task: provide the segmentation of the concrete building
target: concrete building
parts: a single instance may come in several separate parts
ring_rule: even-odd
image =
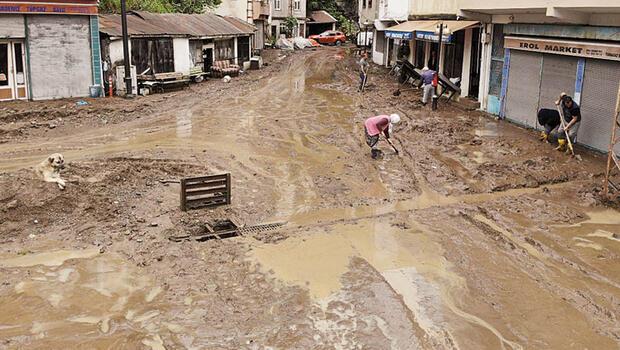
[[[254,37],[254,47],[260,49],[264,48],[267,33],[269,32],[269,25],[271,22],[271,15],[270,0],[222,0],[219,6],[212,10],[214,13],[221,16],[234,17],[252,24],[256,27],[257,31]]]
[[[407,20],[409,16],[409,2],[405,0],[358,0],[359,21],[359,25],[362,31],[373,31],[372,59],[374,63],[382,65],[390,65],[389,52],[395,42],[386,39],[385,30],[390,27]]]
[[[293,29],[291,36],[295,37],[298,36],[304,36],[306,32],[306,7],[307,5],[306,0],[270,0],[270,11],[271,15],[270,30],[267,35],[272,39],[277,38],[282,34],[288,33],[285,23],[286,18],[293,17],[297,19],[298,23],[297,27]]]
[[[33,100],[88,96],[93,85],[101,86],[101,69],[97,7],[97,0],[64,1],[31,0],[4,2],[0,3],[0,100],[25,99]]]
[[[439,69],[446,77],[460,79],[461,96],[469,96],[478,97],[478,88],[480,67],[479,62],[480,53],[479,49],[480,25],[478,21],[462,21],[457,19],[457,5],[455,0],[431,1],[359,0],[360,26],[362,30],[370,24],[374,28],[373,61],[378,64],[390,66],[400,59],[406,59],[418,68],[428,66],[433,70],[439,63]],[[439,50],[439,37],[435,30],[441,24],[445,27],[441,50]]]
[[[528,127],[539,129],[535,115],[539,108],[555,108],[554,102],[561,91],[568,93],[580,104],[583,118],[578,135],[578,142],[589,147],[606,152],[609,144],[612,120],[620,78],[620,3],[616,1],[592,0],[547,0],[543,2],[534,0],[521,0],[517,1],[499,0],[491,2],[468,0],[459,0],[458,16],[484,23],[481,33],[482,69],[479,98],[482,109]]]

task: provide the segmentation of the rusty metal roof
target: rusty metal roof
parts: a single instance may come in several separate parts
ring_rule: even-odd
[[[139,11],[132,11],[127,14],[128,32],[130,36],[140,36],[144,37],[161,36],[194,37],[214,37],[248,35],[253,33],[257,29],[252,25],[232,17],[220,16],[212,13],[196,14],[162,13],[154,13]],[[109,14],[99,16],[100,22],[99,26],[100,32],[112,36],[122,36],[121,15]]]
[[[312,12],[310,17],[311,21],[311,23],[333,23],[337,22],[337,20],[327,12],[323,10],[317,10],[319,11],[314,11]]]

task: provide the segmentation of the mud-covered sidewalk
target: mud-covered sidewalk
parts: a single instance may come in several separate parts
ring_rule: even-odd
[[[392,95],[399,85],[383,68],[373,67],[367,92],[358,94],[355,59],[347,49],[324,48],[291,54],[267,50],[267,67],[224,84],[216,79],[185,90],[126,101],[119,99],[87,100],[88,106],[78,106],[75,100],[0,104],[0,311],[0,348],[158,349],[617,349],[620,345],[620,213],[600,197],[605,158],[579,149],[580,158],[570,158],[537,141],[535,133],[457,106],[442,104],[436,113],[420,105],[418,90]],[[232,173],[232,206],[185,212],[179,210],[180,177],[228,172]],[[284,223],[278,230],[202,242],[171,242],[168,237],[202,232],[207,222],[229,218],[243,224]],[[382,140],[383,159],[373,161],[363,138],[362,121],[370,115],[395,112],[403,117],[394,134],[399,156]],[[31,168],[54,151],[63,153],[67,161],[65,191],[37,179]]]

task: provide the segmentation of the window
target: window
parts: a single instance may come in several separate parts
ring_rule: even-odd
[[[362,0],[362,8],[366,8],[367,6],[367,1],[366,0]]]
[[[280,9],[281,11],[281,0],[274,0],[274,9],[279,11]]]
[[[299,0],[294,0],[294,10],[296,11],[300,11],[301,7],[301,1]]]
[[[226,39],[222,40],[216,40],[215,45],[215,61],[222,60],[230,60],[235,58],[234,47],[234,39]]]
[[[372,8],[372,0],[368,0],[368,8]]]
[[[137,73],[139,74],[148,70],[147,74],[174,72],[174,52],[172,39],[168,38],[158,39],[141,39],[131,39],[131,56],[132,64],[136,66]]]

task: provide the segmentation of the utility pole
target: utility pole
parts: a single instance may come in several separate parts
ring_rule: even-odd
[[[131,69],[129,47],[128,36],[127,21],[126,4],[126,0],[121,0],[121,16],[122,24],[123,46],[124,57],[125,79],[124,77],[126,88],[126,96],[132,96],[132,86]]]
[[[436,58],[435,71],[437,75],[438,81],[439,79],[439,74],[440,74],[439,70],[440,64],[441,50],[443,35],[443,26],[444,28],[443,22],[440,22],[439,27],[438,50],[437,48]],[[438,106],[438,87],[439,83],[434,89],[434,93],[432,101],[432,110],[436,110]]]
[[[609,187],[617,191],[620,191],[620,186],[611,182],[611,178],[614,172],[620,171],[620,154],[617,154],[615,150],[620,143],[620,85],[618,91],[615,113],[614,112],[610,143],[608,151],[608,157],[605,175],[604,192],[605,197],[609,198],[610,191]]]

